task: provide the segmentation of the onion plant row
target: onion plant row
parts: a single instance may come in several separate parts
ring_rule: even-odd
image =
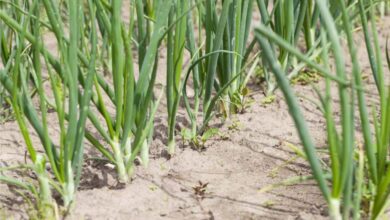
[[[2,176],[2,181],[29,189],[39,202],[37,207],[42,218],[55,218],[57,214],[56,203],[51,194],[52,190],[58,191],[65,207],[71,207],[74,201],[74,195],[79,184],[83,163],[85,138],[93,146],[102,153],[106,160],[115,165],[119,182],[127,183],[133,171],[134,160],[140,154],[142,163],[148,164],[148,145],[152,132],[153,120],[159,100],[154,100],[153,92],[157,71],[158,48],[166,34],[168,21],[167,17],[174,2],[154,1],[155,7],[159,8],[153,18],[146,18],[142,0],[128,6],[131,12],[129,21],[123,22],[121,11],[123,6],[122,1],[113,1],[109,4],[102,1],[69,1],[61,2],[46,0],[44,1],[24,1],[20,5],[10,4],[18,12],[15,16],[4,9],[0,11],[1,23],[13,31],[12,44],[7,53],[3,53],[4,68],[0,73],[1,82],[11,96],[10,101],[13,107],[17,121],[26,143],[28,152],[33,165],[27,167],[36,173],[39,184],[37,190],[26,182],[22,182]],[[42,38],[48,32],[55,36],[55,44],[58,48],[57,54],[51,52]],[[32,126],[40,138],[41,146],[32,142],[28,123]],[[137,54],[134,54],[135,22],[146,26],[138,25],[139,38]],[[51,137],[49,130],[49,122],[55,122],[60,134]],[[48,120],[48,109],[53,109],[58,117],[54,120]],[[136,71],[132,56],[137,56],[141,62]],[[46,163],[50,164],[50,171],[46,170]],[[149,23],[149,19],[155,19],[154,24]],[[111,106],[116,111],[110,111],[107,106]],[[108,72],[111,76],[105,76],[103,72]],[[39,153],[42,145],[44,154]],[[91,124],[87,130],[86,123]],[[45,91],[48,86],[51,92]],[[35,109],[38,102],[39,109]]]
[[[390,171],[387,166],[389,150],[389,91],[385,82],[382,52],[379,46],[375,20],[371,19],[371,28],[369,27],[367,17],[375,18],[373,1],[361,1],[353,3],[357,5],[366,41],[367,53],[370,58],[371,68],[378,90],[380,103],[379,110],[379,119],[374,109],[372,115],[374,123],[373,132],[369,119],[371,114],[366,99],[361,67],[357,58],[356,47],[353,37],[353,28],[351,18],[354,10],[349,10],[344,1],[338,1],[337,5],[340,10],[341,22],[340,26],[326,1],[316,1],[320,16],[319,21],[321,28],[319,35],[323,49],[321,53],[322,65],[318,67],[307,62],[307,55],[297,52],[291,43],[271,32],[270,28],[265,25],[260,26],[256,31],[256,36],[263,50],[264,56],[286,99],[303,145],[314,176],[329,207],[329,214],[332,219],[358,219],[363,218],[380,219],[387,207],[390,184],[389,179]],[[319,98],[326,123],[327,139],[330,161],[329,167],[322,166],[312,138],[291,87],[286,76],[286,71],[278,58],[277,53],[272,47],[273,43],[289,51],[324,75],[335,71],[334,76],[347,83],[336,81],[326,76],[326,86],[324,94],[316,89]],[[340,116],[340,130],[336,125],[336,118],[332,101],[331,90],[331,85],[336,85],[338,89]],[[340,40],[340,35],[345,35],[353,68],[348,71]],[[361,127],[363,139],[362,143],[356,143],[355,117],[360,118],[360,123],[356,125]],[[336,67],[332,70],[330,56]],[[331,179],[327,178],[327,173],[331,173]],[[355,108],[360,115],[354,115]],[[387,60],[389,62],[388,52],[386,50]]]

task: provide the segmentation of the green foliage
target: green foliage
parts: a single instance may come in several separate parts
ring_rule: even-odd
[[[168,119],[168,151],[173,156],[176,146],[176,117],[183,103],[190,122],[190,128],[181,128],[181,138],[198,150],[204,149],[206,142],[217,135],[226,138],[217,128],[210,128],[209,123],[215,115],[222,115],[226,118],[236,113],[242,113],[254,102],[247,84],[254,77],[266,81],[266,97],[260,101],[263,106],[273,103],[277,97],[272,93],[279,87],[285,98],[303,146],[303,151],[294,146],[289,146],[298,156],[308,160],[312,170],[315,179],[329,207],[331,219],[362,218],[361,214],[372,219],[379,219],[386,207],[390,192],[389,150],[390,122],[390,90],[385,82],[384,67],[375,20],[377,8],[383,16],[388,5],[367,0],[344,1],[302,0],[134,0],[129,1],[115,0],[63,0],[23,0],[19,1],[0,1],[0,123],[13,118],[17,121],[26,145],[30,164],[25,166],[37,176],[37,184],[31,184],[0,174],[0,181],[17,186],[32,195],[37,218],[56,219],[63,208],[70,211],[79,185],[84,161],[84,145],[86,140],[116,168],[119,182],[127,184],[133,175],[136,158],[140,158],[142,164],[147,167],[149,160],[149,145],[153,138],[154,118],[163,94],[155,95],[155,82],[160,71],[159,64],[162,47],[166,47],[166,95]],[[291,84],[310,84],[318,82],[322,76],[325,81],[325,91],[316,90],[326,124],[329,164],[323,162],[310,134]],[[377,111],[369,114],[361,68],[356,53],[356,47],[353,36],[357,18],[360,18],[372,72],[379,95],[380,105]],[[340,39],[345,36],[353,69],[349,75]],[[42,38],[45,34],[53,36],[58,51],[53,52]],[[252,17],[255,12],[261,16],[260,25],[252,36]],[[365,143],[355,144],[356,127],[360,127]],[[337,88],[339,103],[331,103],[333,86]],[[61,196],[62,209],[53,198],[53,190]],[[241,125],[234,121],[228,130],[237,130]],[[124,21],[123,8],[129,10],[129,19]],[[51,125],[58,129],[58,135],[51,135]],[[38,135],[40,143],[33,142],[32,132]],[[386,60],[390,66],[390,55],[386,47]],[[191,98],[187,93],[189,87],[194,92]],[[340,109],[340,114],[334,114],[335,109]],[[190,59],[187,66],[185,60],[188,55]],[[340,130],[335,124],[340,121]]]
[[[292,44],[273,34],[268,33],[272,31],[263,25],[256,32],[257,39],[261,45],[265,59],[276,79],[284,95],[304,148],[306,156],[309,162],[315,178],[329,207],[329,211],[331,219],[361,219],[361,204],[369,204],[369,208],[365,207],[365,214],[371,219],[379,219],[387,205],[388,193],[390,182],[386,182],[389,175],[388,169],[386,168],[389,143],[389,134],[388,110],[389,96],[384,84],[383,71],[375,21],[371,19],[372,31],[371,33],[368,28],[365,8],[363,1],[358,1],[360,14],[366,39],[367,50],[369,54],[372,70],[378,86],[381,113],[380,122],[374,117],[375,136],[376,141],[373,140],[366,101],[360,66],[357,58],[350,13],[345,2],[339,0],[337,7],[340,11],[332,11],[335,7],[330,7],[323,1],[317,0],[316,4],[319,10],[322,28],[320,33],[323,67],[312,65],[311,61],[304,55],[292,49]],[[324,117],[326,121],[330,161],[331,185],[326,184],[326,166],[321,165],[317,151],[298,104],[297,99],[292,93],[291,87],[287,82],[286,72],[277,58],[270,42],[274,43],[294,53],[297,58],[302,60],[325,76],[326,83],[325,94],[316,90],[324,110]],[[348,80],[346,72],[346,59],[341,48],[340,36],[342,32],[346,35],[348,47],[352,62],[352,78],[349,87],[343,83]],[[341,132],[336,128],[334,111],[330,89],[332,84],[336,84],[338,88],[341,128]],[[355,108],[359,114],[360,124],[364,138],[364,152],[362,147],[358,148],[354,142],[355,136],[355,123],[353,119]],[[334,57],[334,63],[337,81],[329,75],[330,66],[329,59],[331,53]],[[369,1],[368,10],[371,17],[373,16],[373,3]],[[342,22],[340,27],[335,20],[339,15]],[[371,196],[367,196],[365,189],[369,189]],[[369,39],[372,34],[374,47]]]
[[[201,135],[193,136],[193,135],[191,131],[187,129],[183,129],[181,132],[181,134],[183,141],[190,143],[194,148],[198,150],[202,150],[205,149],[205,145],[208,140],[220,134],[219,129],[215,128],[209,128]]]

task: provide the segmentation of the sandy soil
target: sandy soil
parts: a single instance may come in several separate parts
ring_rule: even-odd
[[[264,219],[276,219],[287,218],[294,219],[298,216],[316,215],[317,217],[326,212],[321,195],[311,182],[289,187],[282,187],[268,193],[260,193],[259,189],[290,177],[309,174],[309,168],[304,161],[298,160],[286,163],[297,156],[290,152],[283,142],[287,141],[298,145],[299,141],[295,133],[295,129],[284,103],[279,97],[273,105],[261,106],[262,95],[257,93],[254,97],[255,103],[245,114],[237,115],[220,128],[221,134],[206,142],[206,149],[200,152],[178,142],[180,148],[175,156],[168,161],[165,156],[165,139],[166,127],[162,122],[166,119],[163,114],[156,119],[156,134],[151,150],[151,162],[148,169],[138,166],[134,180],[125,188],[116,188],[115,170],[107,166],[90,162],[84,171],[83,180],[77,198],[77,203],[72,219]],[[1,127],[1,161],[7,161],[8,165],[23,161],[24,147],[15,122],[9,122]],[[24,210],[20,205],[24,200],[15,192],[9,192],[4,184],[0,189],[0,200],[9,215],[19,218],[24,218]],[[319,113],[314,106],[306,105],[306,116],[310,123],[310,127],[319,146],[324,145],[322,136],[324,127],[323,121],[319,119]],[[193,188],[199,186],[199,182],[208,183],[204,197],[197,196]],[[301,92],[309,88],[297,87]]]
[[[299,140],[285,103],[279,92],[275,102],[268,105],[262,105],[263,95],[260,85],[251,85],[253,104],[242,114],[235,115],[223,125],[219,119],[213,120],[213,125],[220,128],[220,134],[206,142],[206,148],[202,151],[195,150],[178,139],[179,149],[173,158],[167,159],[165,150],[166,136],[166,117],[164,102],[160,107],[160,112],[156,118],[155,133],[151,149],[151,161],[148,169],[138,166],[133,181],[125,187],[118,187],[115,177],[115,170],[105,164],[89,160],[85,167],[74,213],[69,219],[206,219],[327,219],[327,211],[323,199],[314,182],[305,182],[291,186],[283,186],[267,192],[259,192],[264,187],[297,176],[310,175],[310,170],[306,162],[300,159],[287,147],[286,142],[299,146]],[[13,165],[24,162],[25,147],[16,122],[12,121],[0,125],[0,165]],[[15,188],[0,184],[0,219],[27,219],[26,206],[22,197]],[[301,104],[311,132],[318,147],[325,147],[326,143],[324,134],[325,124],[321,114],[315,105],[302,98]],[[385,40],[390,30],[390,18],[385,18],[379,26],[381,42],[384,51]],[[296,85],[296,93],[309,98],[314,96],[311,86]],[[365,71],[370,74],[365,47],[358,47],[358,53]],[[197,194],[195,189],[199,189],[201,184],[207,184],[205,194],[201,196]],[[181,127],[186,125],[185,115],[178,116]],[[370,93],[375,93],[372,79],[368,79]],[[88,148],[87,158],[97,153]],[[363,41],[360,34],[356,39],[358,43]],[[26,175],[26,173],[11,173],[15,176]],[[377,101],[372,97],[370,100],[373,104]],[[56,128],[52,127],[52,133],[56,134]],[[319,81],[318,86],[322,87],[323,83]],[[49,117],[56,118],[52,113]],[[34,143],[39,143],[37,138]]]

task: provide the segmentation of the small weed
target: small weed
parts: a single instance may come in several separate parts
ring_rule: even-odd
[[[238,93],[238,92],[233,94],[231,98],[231,102],[232,108],[231,108],[234,112],[235,113],[244,113],[246,109],[248,109],[254,102],[254,100],[248,96],[251,94],[251,90],[249,88],[245,87]]]
[[[268,200],[264,202],[263,205],[264,206],[268,208],[273,207],[275,204],[275,202],[270,200]]]
[[[311,70],[307,69],[303,69],[298,75],[294,77],[293,78],[291,81],[292,84],[305,85],[307,85],[311,83],[317,83],[320,79],[321,78],[318,72]]]
[[[261,105],[264,106],[266,106],[273,103],[276,99],[276,96],[274,95],[270,95],[265,97],[261,100]]]
[[[149,189],[154,192],[155,191],[159,188],[155,185],[151,185],[150,187],[149,185]]]
[[[188,129],[183,129],[181,133],[182,139],[185,142],[189,142],[196,150],[201,151],[205,149],[205,144],[208,140],[217,135],[220,134],[219,129],[217,128],[210,128],[203,133],[203,135],[199,135],[193,136],[190,130]]]
[[[239,120],[235,120],[228,126],[228,130],[233,131],[237,131],[241,129],[242,127],[242,125],[240,121]]]

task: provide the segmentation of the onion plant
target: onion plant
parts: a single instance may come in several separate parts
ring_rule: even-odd
[[[153,29],[151,33],[145,32],[147,23],[142,1],[133,1],[127,6],[130,11],[130,20],[127,22],[123,20],[121,10],[125,5],[120,1],[113,1],[110,6],[103,1],[94,1],[97,10],[96,14],[102,41],[97,43],[105,46],[97,53],[100,58],[109,61],[102,65],[104,72],[98,71],[94,80],[94,95],[92,99],[92,110],[88,114],[89,120],[102,139],[92,135],[92,131],[88,130],[85,135],[89,142],[107,158],[112,163],[116,166],[119,182],[127,183],[132,175],[134,161],[139,155],[143,164],[147,166],[149,158],[149,142],[152,134],[154,117],[160,98],[154,103],[153,90],[157,72],[158,49],[161,42],[166,33],[168,22],[168,14],[173,2],[154,1],[155,7],[161,8],[156,12],[153,24]],[[137,54],[139,62],[138,70],[135,70],[133,45],[137,47]],[[138,36],[134,34],[137,22]],[[114,107],[114,111],[109,110],[106,105]],[[84,32],[88,36],[90,32]],[[104,81],[98,80],[105,78]]]
[[[374,114],[375,139],[371,131],[360,66],[357,57],[349,11],[345,2],[339,1],[337,5],[340,10],[342,22],[341,30],[337,28],[334,16],[329,9],[329,5],[324,1],[315,1],[320,13],[320,22],[322,27],[320,32],[322,45],[322,66],[313,65],[307,57],[293,49],[294,46],[275,34],[269,34],[270,28],[263,25],[256,30],[256,34],[266,60],[278,83],[286,99],[315,178],[324,197],[328,203],[330,218],[335,219],[359,219],[366,215],[371,219],[378,219],[386,207],[389,194],[389,171],[387,167],[389,141],[388,102],[389,96],[387,88],[383,87],[379,89],[381,115],[379,122]],[[326,167],[322,167],[317,156],[315,146],[308,130],[297,101],[288,82],[285,71],[276,56],[271,46],[270,41],[287,50],[326,76],[326,87],[324,95],[317,90],[321,103],[327,127],[327,135],[329,150],[331,179],[330,177],[331,186],[328,186],[325,171]],[[379,84],[384,85],[383,73],[378,73],[381,58],[377,43],[374,49],[378,52],[375,54],[372,49],[367,49],[371,57],[371,66]],[[355,136],[354,113],[355,107],[358,110],[364,141],[364,154],[360,153],[363,149],[359,149],[353,141]],[[341,129],[336,128],[336,120],[333,112],[332,99],[330,90],[333,83],[337,84],[340,103],[340,122]],[[341,45],[339,36],[341,32],[345,33],[352,62],[352,76],[347,76],[346,61],[342,54]],[[366,38],[367,48],[371,48],[370,33],[368,29],[364,1],[359,1],[360,12]],[[335,68],[337,80],[332,81],[329,75],[331,68],[329,62],[330,53],[334,56]],[[368,213],[362,213],[361,205],[368,197]],[[371,195],[363,198],[362,193],[366,188]],[[368,169],[368,175],[365,175],[364,168]],[[374,25],[373,30],[376,39],[376,30]],[[340,79],[345,82],[351,81],[346,84],[339,81]]]
[[[104,143],[89,130],[85,130],[85,136],[92,145],[97,149],[111,162],[117,166],[119,182],[128,182],[134,161],[140,151],[142,160],[145,166],[148,162],[148,142],[152,132],[153,116],[156,110],[157,104],[153,102],[153,91],[157,70],[158,48],[167,31],[167,19],[172,2],[155,1],[156,7],[160,7],[156,14],[156,19],[153,25],[154,29],[147,44],[138,43],[139,51],[145,52],[142,62],[139,66],[139,76],[137,81],[133,64],[132,53],[133,34],[135,19],[134,4],[128,5],[131,11],[130,22],[127,29],[122,19],[121,11],[122,1],[113,1],[111,6],[102,1],[92,1],[93,6],[96,10],[96,18],[100,33],[93,33],[92,25],[95,21],[92,16],[86,16],[80,13],[79,18],[85,21],[89,21],[90,25],[78,22],[80,31],[78,45],[72,47],[72,70],[78,75],[73,76],[73,82],[79,81],[74,85],[70,84],[78,93],[68,97],[73,107],[82,101],[79,86],[85,90],[91,81],[93,85],[92,98],[92,107],[87,113],[87,118],[103,139]],[[48,28],[56,37],[58,46],[63,54],[76,36],[70,35],[69,37],[64,34],[64,20],[57,9],[60,5],[49,0],[44,0],[43,4],[45,8],[49,23],[39,20],[40,24]],[[51,54],[46,47],[41,46],[39,50],[41,55],[45,58],[54,71],[62,80],[66,80],[68,68],[62,57],[58,58]],[[81,70],[92,65],[87,55],[92,52],[96,53],[94,56],[110,60],[106,64],[102,63],[103,68],[107,68],[105,72],[97,71],[92,80],[87,81],[85,75]],[[17,32],[25,32],[25,37],[32,45],[39,42],[38,38],[28,31],[24,31],[21,25],[4,11],[0,11],[0,18],[6,24]],[[73,110],[66,112],[58,106],[62,103],[47,101],[70,125],[77,115]],[[102,36],[102,40],[97,39],[95,43],[104,45],[101,50],[92,51],[79,46],[85,46],[93,34],[98,36]],[[114,114],[105,107],[112,104],[116,110]],[[145,18],[143,13],[137,13],[138,21]],[[107,71],[112,77],[112,83],[105,77]],[[62,2],[66,7],[71,8],[69,2]],[[99,65],[94,63],[92,69],[96,70]],[[77,10],[87,10],[89,9],[79,6]],[[107,150],[105,143],[109,146]]]
[[[89,38],[91,42],[85,49],[89,65],[81,68],[77,54],[80,47],[80,32],[84,27],[79,22],[81,12],[78,1],[69,2],[67,13],[69,17],[69,41],[65,43],[64,25],[58,19],[56,8],[53,2],[45,1],[39,1],[25,2],[18,10],[25,10],[25,13],[20,13],[20,20],[11,19],[4,11],[0,12],[2,18],[13,30],[14,36],[13,41],[17,42],[16,48],[13,52],[12,57],[7,62],[5,69],[0,72],[1,82],[12,96],[11,102],[16,118],[25,141],[30,158],[33,163],[32,168],[37,176],[39,184],[39,197],[43,207],[42,214],[43,218],[54,218],[55,202],[51,195],[51,190],[56,189],[62,197],[64,206],[68,208],[74,201],[74,196],[79,183],[83,161],[84,135],[86,121],[89,110],[89,104],[92,92],[93,80],[95,73],[96,44],[97,38],[95,24],[91,24],[93,34]],[[62,73],[62,79],[55,75],[49,63],[48,53],[43,53],[45,45],[41,37],[43,32],[42,23],[40,19],[43,6],[50,21],[56,25],[53,29],[56,35],[56,39],[59,49],[59,67]],[[48,105],[54,99],[57,116],[57,120],[59,131],[59,138],[49,136]],[[39,137],[44,150],[44,154],[38,153],[40,148],[31,141],[31,134],[28,129],[28,123],[32,126]],[[35,101],[30,98],[31,89],[36,89],[38,95],[39,111],[36,110],[34,105]],[[54,97],[49,97],[44,88],[46,84],[44,77],[48,78]],[[79,91],[79,72],[85,82],[83,91]],[[92,2],[88,1],[90,16],[95,17]],[[32,72],[36,78],[36,85],[28,83]],[[47,68],[48,77],[43,74],[43,67]],[[50,167],[50,174],[46,169],[46,160]],[[27,46],[26,39],[30,41],[31,47]]]
[[[208,112],[215,107],[211,104],[213,90],[215,89],[217,93],[221,92],[222,98],[222,111],[227,117],[230,113],[231,106],[234,102],[234,96],[241,93],[242,85],[244,77],[240,74],[245,63],[243,59],[245,55],[247,42],[251,25],[253,1],[223,1],[222,6],[222,10],[219,18],[215,15],[218,5],[213,1],[206,1],[205,4],[204,18],[199,17],[202,21],[205,28],[205,50],[204,55],[212,54],[205,59],[204,75],[203,80],[203,86],[201,87],[204,91],[203,104],[203,121],[206,122],[210,116]],[[229,88],[221,90],[225,87]]]
[[[246,85],[257,64],[257,54],[252,55],[251,53],[256,41],[249,42],[249,34],[251,30],[251,25],[253,6],[254,1],[217,1],[205,0],[196,5],[196,13],[190,14],[187,19],[186,47],[191,55],[191,64],[186,73],[182,89],[184,101],[191,123],[191,129],[187,131],[187,136],[192,139],[204,132],[207,127],[208,123],[214,114],[215,107],[220,106],[219,110],[226,118],[230,114],[238,111],[240,105],[244,105],[244,97],[247,93]],[[191,103],[187,92],[187,88],[191,73],[194,93],[193,100]],[[201,126],[198,126],[198,118],[202,110],[202,121]],[[198,33],[193,29],[198,26]]]
[[[316,59],[319,55],[319,53],[315,51],[319,45],[315,43],[316,37],[318,16],[319,14],[317,9],[313,0],[303,1],[289,1],[285,0],[275,1],[263,1],[257,0],[257,3],[261,17],[261,23],[267,26],[291,45],[296,46],[300,43],[301,34],[303,34],[306,50],[311,52],[313,55],[312,59]],[[278,58],[284,71],[288,71],[293,67],[298,69],[294,71],[289,72],[288,76],[290,79],[295,76],[296,76],[303,66],[297,64],[296,60],[292,57],[289,54],[283,47],[278,47],[271,42],[272,48],[278,49]],[[266,68],[264,69],[266,84],[267,82],[267,95],[271,95],[277,87],[272,76],[268,72]],[[272,4],[272,11],[269,13],[269,4]]]
[[[366,140],[366,148],[370,171],[370,179],[373,185],[370,189],[373,199],[370,205],[370,216],[373,220],[379,218],[383,213],[388,205],[388,200],[390,193],[390,170],[388,166],[388,160],[390,141],[390,90],[385,80],[382,60],[381,49],[378,42],[378,35],[374,18],[374,6],[375,6],[371,0],[365,5],[365,1],[360,0],[359,3],[360,14],[364,32],[367,52],[370,58],[371,69],[374,76],[378,91],[380,103],[379,110],[379,119],[377,118],[376,111],[373,111],[373,117],[375,132],[374,141],[368,145]],[[365,9],[367,5],[369,9],[368,12],[371,18],[371,30],[370,32]],[[390,61],[389,50],[386,46],[386,56],[387,64],[389,67]],[[369,135],[369,124],[363,127],[364,131]]]
[[[181,19],[176,23],[175,28],[168,32],[167,39],[167,83],[166,90],[168,118],[168,150],[170,154],[173,154],[175,150],[175,134],[176,116],[181,96],[181,86],[183,63],[183,59],[185,47],[186,34],[187,22],[186,16],[183,17],[182,15],[186,15],[188,12],[190,2],[187,0],[177,0],[175,6],[171,8],[169,16],[169,27],[173,24],[177,18]]]
[[[320,44],[319,34],[320,30],[318,24],[320,12],[314,0],[302,1],[288,1],[284,0],[272,1],[263,1],[257,0],[257,4],[259,9],[262,24],[270,28],[276,34],[282,38],[292,46],[303,48],[307,53],[307,55],[314,63],[320,56],[322,48]],[[281,64],[283,69],[287,74],[288,79],[294,79],[306,65],[298,60],[282,47],[270,42],[273,50],[274,50]],[[276,90],[277,86],[272,75],[268,73],[267,68],[263,68],[267,88],[266,95],[270,95]],[[340,20],[341,20],[339,7],[337,1],[329,1],[330,13],[334,16],[336,28],[340,26]],[[350,15],[352,19],[357,16],[356,3],[355,1],[348,1],[346,7],[351,11]]]
[[[12,104],[23,135],[40,184],[40,199],[45,208],[43,216],[54,216],[48,212],[54,209],[55,203],[51,196],[51,188],[58,189],[66,208],[73,203],[75,193],[79,183],[83,159],[84,137],[111,162],[117,166],[119,182],[128,182],[136,155],[141,151],[142,161],[147,164],[148,156],[147,141],[151,134],[154,115],[158,102],[153,103],[153,89],[157,71],[157,49],[166,31],[167,18],[172,2],[155,2],[160,9],[157,13],[154,30],[148,43],[142,51],[146,51],[143,61],[140,65],[138,82],[135,78],[132,56],[132,38],[134,23],[134,13],[131,14],[129,29],[125,28],[120,11],[122,7],[121,1],[113,1],[111,8],[99,1],[88,1],[87,6],[74,1],[64,2],[60,5],[54,1],[47,0],[43,1],[33,1],[33,5],[26,14],[24,7],[18,6],[24,21],[22,25],[6,11],[0,11],[0,18],[14,33],[19,44],[13,57],[8,59],[7,68],[1,71],[1,82],[12,95]],[[95,20],[97,19],[103,43],[111,51],[107,53],[112,65],[109,69],[113,79],[113,86],[97,68],[99,66],[96,62],[98,56],[103,56],[98,49],[99,41]],[[56,111],[60,134],[59,141],[50,137],[48,132],[47,104]],[[59,54],[58,58],[49,52],[41,37],[43,29],[54,34]],[[31,140],[25,119],[26,117],[39,136],[46,155],[40,155]],[[88,119],[110,148],[106,148],[104,143],[89,130],[84,129]],[[37,90],[40,108],[37,112],[29,95],[31,89]],[[54,97],[48,97],[44,89],[45,74],[47,74]],[[107,109],[104,97],[108,97],[117,110],[113,117]],[[65,21],[57,8],[66,7],[69,21]],[[36,83],[30,85],[28,80],[31,75],[29,69],[36,75]],[[44,22],[41,15],[42,5],[49,22]],[[45,169],[47,160],[52,171],[48,174]],[[69,22],[69,34],[64,33],[67,22]],[[9,183],[20,183],[1,176]],[[26,43],[32,44],[31,49],[22,46]],[[26,56],[24,48],[32,53]],[[43,66],[47,68],[47,73],[42,70]],[[56,181],[50,179],[51,174]],[[80,13],[87,10],[88,14]],[[25,62],[30,61],[29,67]]]
[[[137,14],[137,24],[142,25],[146,23],[144,16],[143,8],[138,6],[143,3],[138,1],[128,6],[131,11],[129,25],[125,25],[122,19],[121,12],[121,8],[124,6],[121,0],[112,1],[111,7],[98,6],[98,1],[96,1],[98,12],[104,22],[100,27],[101,34],[108,34],[112,43],[107,47],[111,50],[111,55],[107,58],[112,60],[112,67],[108,70],[112,74],[113,82],[113,87],[109,86],[113,92],[112,104],[114,105],[116,110],[113,117],[110,117],[112,113],[107,110],[104,98],[108,93],[104,94],[100,91],[105,91],[98,82],[95,83],[97,98],[96,102],[94,101],[98,111],[104,119],[104,126],[93,113],[90,118],[92,123],[107,144],[110,146],[111,150],[106,149],[103,144],[91,135],[86,136],[90,142],[108,158],[112,162],[117,166],[119,182],[128,182],[132,173],[134,160],[141,152],[141,160],[145,166],[148,164],[149,140],[153,130],[153,122],[159,99],[155,103],[153,100],[153,90],[157,72],[158,48],[162,40],[165,35],[168,23],[168,15],[172,5],[172,1],[165,2],[161,1],[153,1],[159,9],[156,13],[153,25],[153,31],[150,35],[150,39],[142,39],[144,27],[138,26],[138,39],[143,42],[137,42],[139,63],[139,73],[138,80],[136,80],[135,69],[133,62],[133,35],[135,22],[135,14]],[[104,128],[108,128],[108,133]]]

